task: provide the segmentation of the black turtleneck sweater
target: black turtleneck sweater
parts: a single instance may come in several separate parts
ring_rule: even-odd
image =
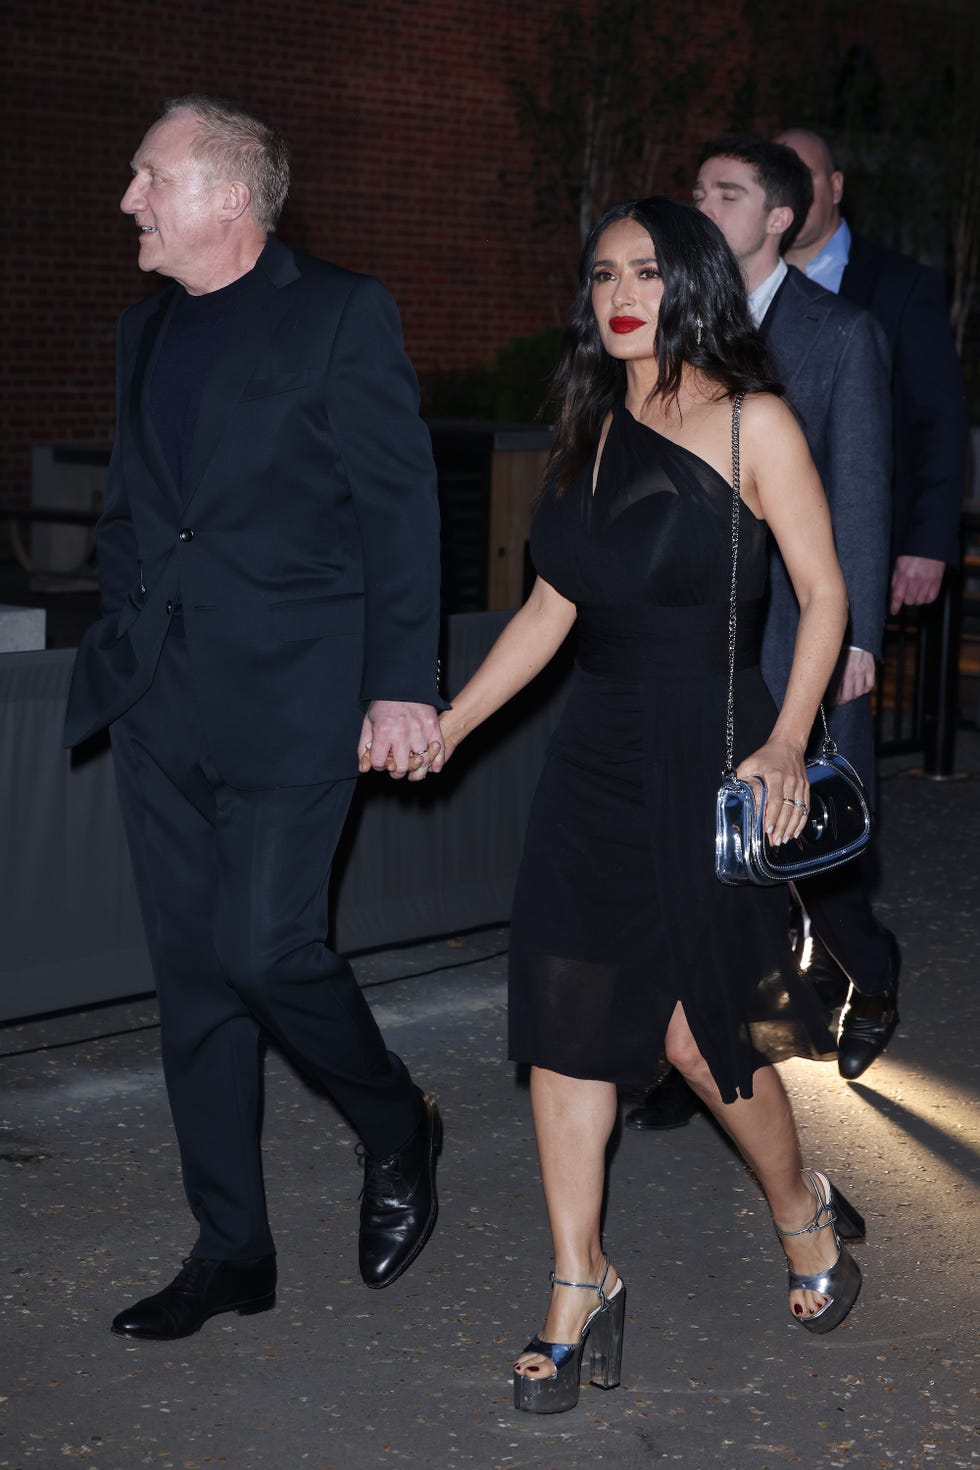
[[[149,390],[149,408],[151,419],[179,492],[183,495],[185,474],[187,470],[203,392],[237,312],[247,309],[247,299],[254,281],[254,269],[224,288],[198,296],[189,295],[181,286],[159,351]]]

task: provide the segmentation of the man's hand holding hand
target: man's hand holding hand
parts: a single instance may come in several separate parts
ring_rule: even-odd
[[[394,780],[408,776],[409,781],[420,781],[431,771],[437,773],[442,769],[445,753],[437,715],[433,706],[404,701],[374,700],[370,705],[364,720],[357,748],[360,772],[387,770]]]

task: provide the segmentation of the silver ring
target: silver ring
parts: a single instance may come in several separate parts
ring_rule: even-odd
[[[806,803],[787,798],[782,799],[783,804],[790,804],[801,809],[806,813],[809,809]]]

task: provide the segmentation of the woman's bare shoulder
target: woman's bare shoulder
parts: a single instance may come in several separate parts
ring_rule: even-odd
[[[745,396],[742,407],[741,428],[748,441],[763,446],[775,440],[787,446],[795,446],[804,437],[798,418],[786,400],[772,393],[753,393]]]

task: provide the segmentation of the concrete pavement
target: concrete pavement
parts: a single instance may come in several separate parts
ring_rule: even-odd
[[[707,1118],[674,1133],[621,1135],[612,1161],[605,1241],[629,1287],[623,1388],[607,1393],[585,1387],[576,1411],[542,1420],[513,1411],[508,1364],[543,1320],[550,1258],[525,1087],[505,1059],[504,928],[360,958],[356,963],[391,1043],[440,1097],[448,1136],[440,1176],[443,1213],[422,1259],[387,1292],[366,1292],[356,1275],[357,1172],[349,1128],[273,1051],[267,1058],[265,1149],[268,1198],[281,1261],[277,1310],[255,1317],[219,1316],[194,1337],[172,1344],[128,1344],[107,1332],[113,1312],[171,1277],[192,1239],[158,1062],[155,1006],[147,999],[0,1029],[0,1184],[4,1232],[0,1375],[0,1466],[5,1470],[204,1470],[355,1470],[458,1466],[492,1470],[627,1470],[647,1464],[731,1470],[976,1467],[977,1309],[976,1243],[980,1042],[978,895],[980,736],[965,734],[959,751],[973,780],[934,785],[908,776],[897,759],[884,769],[880,911],[904,946],[902,1024],[889,1052],[857,1085],[844,1084],[832,1065],[793,1062],[785,1067],[809,1161],[827,1170],[868,1218],[868,1241],[855,1249],[865,1274],[863,1295],[845,1325],[825,1338],[804,1333],[787,1314],[784,1264],[756,1183]]]

